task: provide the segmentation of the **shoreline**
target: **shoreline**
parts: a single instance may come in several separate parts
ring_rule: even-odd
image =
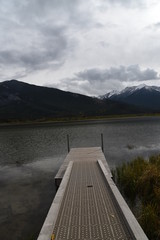
[[[138,115],[135,114],[131,115],[113,115],[96,117],[78,118],[57,118],[49,120],[40,120],[26,121],[8,122],[0,123],[0,128],[6,127],[4,128],[11,127],[21,127],[38,126],[42,126],[49,125],[47,126],[55,125],[53,126],[67,125],[76,124],[80,125],[87,124],[106,123],[123,121],[128,120],[139,120],[143,119],[149,120],[154,118],[156,119],[160,118],[160,114],[154,114]]]

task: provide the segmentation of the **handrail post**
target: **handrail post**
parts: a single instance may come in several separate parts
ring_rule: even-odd
[[[104,152],[104,148],[103,139],[103,134],[101,132],[101,144],[102,152]]]
[[[69,139],[69,135],[67,133],[67,144],[68,154],[70,152],[70,148]]]

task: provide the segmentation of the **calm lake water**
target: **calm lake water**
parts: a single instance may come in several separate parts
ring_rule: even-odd
[[[0,239],[9,240],[27,240],[36,239],[48,210],[55,194],[54,177],[57,172],[67,153],[66,135],[69,135],[71,147],[88,147],[101,146],[101,138],[100,134],[103,133],[104,139],[104,151],[107,161],[112,169],[125,161],[129,161],[137,156],[142,156],[147,158],[151,155],[160,153],[160,117],[145,117],[140,118],[115,120],[78,124],[55,125],[49,124],[45,124],[40,126],[0,127]]]

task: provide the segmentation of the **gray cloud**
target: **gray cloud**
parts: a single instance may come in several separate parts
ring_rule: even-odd
[[[81,9],[81,3],[84,1],[76,0],[70,0],[67,2],[64,0],[59,1],[55,0],[46,0],[20,1],[18,0],[14,2],[10,0],[7,1],[1,0],[0,18],[1,22],[0,31],[5,34],[0,39],[0,43],[2,47],[0,51],[0,69],[18,67],[18,72],[22,71],[21,76],[25,76],[33,71],[47,69],[51,68],[52,70],[56,69],[64,64],[66,60],[78,43],[78,39],[74,36],[72,34],[73,29],[80,28],[88,28],[93,24],[96,28],[96,22],[94,25],[90,12],[87,10]],[[2,70],[0,72],[1,76],[3,75]]]
[[[160,22],[158,22],[153,25],[155,26],[153,27],[160,28]]]
[[[1,4],[0,11],[0,30],[1,34],[0,39],[0,73],[1,81],[6,79],[13,78],[42,85],[47,82],[54,86],[56,81],[58,87],[67,90],[95,95],[99,95],[116,88],[121,89],[124,82],[129,85],[137,81],[147,81],[151,79],[157,80],[159,78],[158,74],[154,69],[160,70],[158,63],[160,59],[159,51],[160,47],[159,40],[159,29],[160,25],[158,15],[159,1],[153,0],[147,2],[144,0],[102,0],[98,1],[94,0],[31,0],[0,0]],[[151,30],[145,28],[149,23],[152,28]],[[152,16],[156,16],[154,25]],[[140,65],[132,65],[137,62]],[[139,68],[143,65],[144,69]],[[118,66],[120,62],[122,66]],[[150,68],[145,67],[150,65]]]
[[[75,25],[83,27],[90,26],[93,22],[92,13],[89,8],[87,10],[86,5],[87,7],[85,0],[70,0],[66,2],[66,0],[59,0],[61,1],[53,0],[35,0],[31,1],[27,0],[25,1],[21,1],[20,0],[18,4],[13,4],[13,0],[8,0],[10,6],[12,6],[12,13],[14,17],[13,18],[17,20],[15,21],[22,22],[26,27],[26,25],[32,27],[38,23],[42,24],[48,21],[49,26],[52,26],[56,24],[61,25],[61,24],[65,24],[69,27]],[[82,8],[84,2],[86,6]],[[0,1],[5,2],[5,0]]]
[[[102,69],[94,68],[86,70],[83,71],[75,74],[79,79],[86,80],[92,82],[96,81],[103,82],[107,80],[111,80],[128,81],[144,81],[153,79],[157,79],[159,78],[158,74],[155,70],[148,68],[144,70],[141,70],[139,66],[140,65],[131,65],[131,66],[124,67],[126,66],[114,67],[109,68],[111,69]]]
[[[160,28],[160,22],[156,22],[156,23],[146,26],[145,29],[152,30],[159,30]]]
[[[99,82],[100,81],[95,81],[91,82],[88,80],[81,80],[78,78],[66,78],[61,80],[61,83],[53,84],[44,84],[49,87],[53,87],[61,89],[67,91],[69,91],[82,94],[93,96],[98,96],[112,90],[122,89],[123,87],[121,82],[116,80]]]
[[[136,7],[138,8],[142,7],[145,7],[146,5],[146,1],[144,0],[109,0],[110,5],[111,4],[115,4],[120,5],[127,7],[134,7],[132,8]]]
[[[52,67],[56,67],[62,64],[65,59],[66,55],[66,50],[69,46],[69,41],[67,37],[65,35],[65,29],[61,27],[55,27],[53,28],[42,28],[40,32],[37,32],[37,37],[34,39],[32,39],[30,46],[22,49],[21,47],[16,49],[16,47],[11,49],[1,50],[0,53],[0,65],[7,66],[17,66],[20,68],[22,67],[27,69],[27,71],[33,71],[43,69],[50,66]],[[46,39],[45,34],[47,34],[47,38]]]
[[[76,76],[72,78],[66,78],[61,80],[60,84],[53,85],[49,85],[68,91],[69,90],[75,92],[81,93],[89,95],[95,95],[95,96],[103,94],[112,90],[122,89],[123,88],[123,84],[126,83],[141,81],[146,81],[159,79],[158,73],[153,69],[149,69],[149,68],[143,70],[138,66],[140,65],[129,65],[131,66],[126,66],[112,67],[108,69],[104,69],[96,68],[89,69],[73,74]]]

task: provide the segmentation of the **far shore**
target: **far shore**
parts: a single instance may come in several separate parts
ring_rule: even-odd
[[[16,120],[18,121],[12,121],[4,122],[0,123],[0,127],[4,127],[25,126],[34,126],[53,125],[59,125],[82,124],[92,124],[108,122],[115,122],[129,120],[147,120],[158,119],[160,118],[160,114],[147,114],[143,115],[133,114],[128,114],[124,115],[112,115],[104,116],[84,117],[73,117],[69,118],[69,117],[64,118],[44,119],[30,120],[22,121]]]

